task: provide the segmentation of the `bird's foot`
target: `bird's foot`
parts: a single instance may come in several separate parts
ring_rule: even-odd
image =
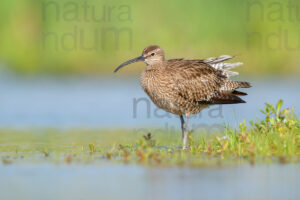
[[[183,146],[182,149],[184,151],[188,151],[188,147],[187,146]]]

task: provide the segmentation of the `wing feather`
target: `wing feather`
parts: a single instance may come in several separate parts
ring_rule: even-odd
[[[227,78],[223,75],[222,75],[221,71],[217,70],[205,63],[199,60],[198,61],[192,60],[182,60],[176,64],[168,65],[169,71],[175,75],[172,77],[175,84],[174,91],[177,95],[181,97],[190,102],[195,102],[193,103],[204,101],[208,101],[215,96],[217,92],[223,83]]]
[[[177,97],[181,98],[190,103],[197,104],[227,104],[242,103],[246,102],[239,97],[237,93],[232,93],[232,91],[222,90],[223,86],[229,81],[228,76],[224,75],[223,71],[215,68],[210,65],[202,60],[192,60],[175,59],[169,61],[171,62],[167,65],[170,73],[175,74],[172,77],[175,86],[173,88],[174,93]],[[217,61],[222,61],[230,59],[229,57],[223,56]]]

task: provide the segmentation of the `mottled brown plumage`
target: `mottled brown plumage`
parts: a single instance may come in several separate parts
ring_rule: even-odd
[[[233,57],[225,55],[215,58],[211,58],[203,60],[193,60],[177,59],[165,60],[164,52],[158,45],[153,45],[144,49],[142,56],[136,58],[128,61],[119,66],[115,71],[128,64],[139,61],[144,61],[147,65],[141,76],[141,85],[143,89],[151,99],[155,105],[164,110],[180,116],[182,125],[183,139],[183,147],[185,150],[187,143],[187,133],[188,135],[187,124],[188,116],[197,113],[211,105],[218,104],[227,104],[246,103],[238,96],[243,96],[248,94],[236,90],[239,88],[246,88],[250,87],[250,83],[230,80],[229,77],[237,74],[237,72],[228,71],[230,69],[236,67],[243,63],[223,63]],[[186,123],[184,120],[183,115],[186,115]]]

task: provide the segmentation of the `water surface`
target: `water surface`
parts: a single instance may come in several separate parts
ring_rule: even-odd
[[[207,199],[238,200],[242,199],[249,200],[295,200],[300,198],[300,191],[298,186],[298,182],[300,178],[299,169],[299,164],[293,164],[281,165],[277,164],[256,166],[252,167],[247,164],[232,168],[210,169],[206,168],[202,169],[168,168],[151,168],[128,165],[105,165],[99,166],[87,165],[62,165],[42,164],[14,165],[0,166],[0,199],[11,200],[15,199],[30,200],[68,200],[91,199],[101,199],[110,200],[115,199],[134,200],[147,199],[166,200],[187,199],[192,200]]]
[[[70,127],[74,128],[78,127],[99,128],[117,128],[154,127],[167,129],[174,128],[179,128],[179,119],[175,116],[158,109],[152,103],[140,87],[138,78],[126,79],[117,76],[109,78],[30,78],[23,78],[11,76],[2,76],[0,79],[0,127],[45,127],[66,128]],[[300,97],[299,88],[300,82],[296,80],[266,80],[262,81],[252,80],[248,78],[240,78],[250,81],[254,87],[247,89],[241,89],[250,95],[243,97],[247,102],[246,104],[215,106],[205,110],[199,115],[192,117],[190,126],[195,128],[200,127],[204,127],[218,128],[227,124],[235,126],[245,119],[248,121],[263,117],[258,110],[263,107],[265,102],[274,103],[283,98],[285,106],[294,106],[296,114],[300,115]],[[133,103],[140,100],[137,104]]]

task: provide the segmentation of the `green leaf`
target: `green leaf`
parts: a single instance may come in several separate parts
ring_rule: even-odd
[[[281,99],[277,102],[276,109],[276,115],[279,115],[280,110],[283,104],[283,100]]]

